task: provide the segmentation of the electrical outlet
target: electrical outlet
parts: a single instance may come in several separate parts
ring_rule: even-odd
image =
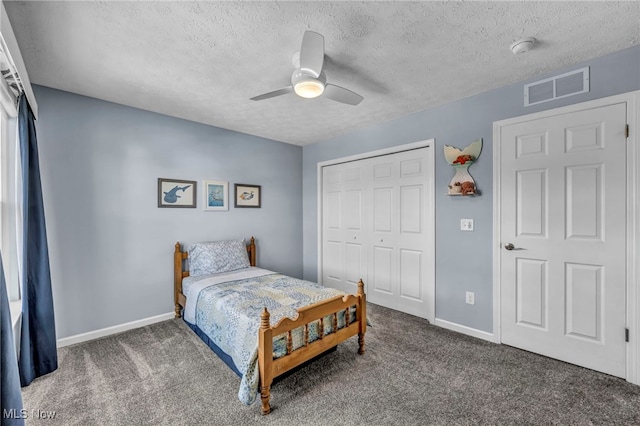
[[[460,230],[465,231],[473,231],[474,227],[474,223],[473,219],[461,219],[460,222]]]
[[[466,303],[472,305],[476,304],[475,303],[475,296],[474,292],[468,292],[467,290],[466,295]]]

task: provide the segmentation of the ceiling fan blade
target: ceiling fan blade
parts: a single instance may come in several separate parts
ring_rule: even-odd
[[[270,92],[250,98],[250,100],[257,101],[266,99],[283,95],[287,94],[292,92],[293,90],[292,86],[288,86],[283,88]]]
[[[323,94],[330,99],[339,102],[351,105],[358,105],[364,98],[356,93],[342,87],[336,85],[330,84],[326,84],[325,89]]]
[[[316,78],[321,74],[324,62],[324,37],[316,32],[306,31],[304,34],[300,54],[300,69],[311,74]]]

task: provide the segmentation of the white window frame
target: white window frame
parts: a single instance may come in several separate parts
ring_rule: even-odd
[[[19,273],[19,264],[21,252],[21,245],[18,239],[20,235],[21,201],[18,197],[20,177],[18,173],[20,167],[16,125],[17,119],[16,99],[4,79],[0,79],[0,211],[0,248],[2,252],[2,258],[12,320],[14,327],[20,319],[21,311],[21,289]]]
[[[18,323],[21,317],[20,282],[20,270],[19,263],[22,252],[22,219],[21,209],[22,199],[20,165],[17,132],[17,100],[4,78],[0,78],[0,106],[2,121],[0,128],[1,143],[0,152],[0,246],[2,252],[5,273],[16,342],[20,340]],[[9,65],[10,70],[27,99],[34,117],[38,119],[38,107],[22,55],[5,8],[4,2],[0,1],[0,48]]]

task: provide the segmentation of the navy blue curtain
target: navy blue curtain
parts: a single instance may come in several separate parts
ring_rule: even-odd
[[[53,303],[45,222],[35,124],[35,118],[24,94],[19,98],[18,130],[21,158],[23,194],[23,246],[22,269],[22,321],[19,363],[21,386],[27,386],[36,378],[49,373],[57,369],[57,355]]]
[[[17,359],[13,334],[10,310],[7,294],[4,274],[1,257],[0,258],[0,295],[1,299],[0,310],[1,322],[0,335],[1,352],[0,356],[1,400],[2,415],[1,425],[24,425],[23,412],[22,413],[23,405],[21,393]]]

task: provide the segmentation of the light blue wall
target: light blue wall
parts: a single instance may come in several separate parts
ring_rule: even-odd
[[[258,241],[258,262],[260,266],[298,277],[302,277],[302,151],[300,147],[178,119],[35,85],[39,109],[37,128],[46,218],[48,230],[57,336],[61,338],[166,313],[173,311],[172,255],[175,242],[191,243],[201,241],[255,236]],[[205,179],[229,181],[231,190],[234,183],[260,184],[263,190],[262,209],[234,209],[224,212],[203,211],[202,183]],[[157,181],[159,177],[198,181],[198,207],[194,209],[157,208]]]
[[[435,137],[436,179],[435,204],[436,224],[436,318],[493,333],[492,278],[492,166],[492,126],[494,121],[640,89],[640,47],[635,47],[530,80],[536,80],[589,65],[591,90],[587,93],[530,107],[523,107],[523,82],[511,85],[363,129],[303,148],[304,278],[311,280],[317,280],[317,163],[329,160],[427,139]],[[480,159],[469,169],[483,195],[476,197],[448,197],[445,188],[454,174],[442,155],[443,145],[451,145],[462,148],[479,138],[485,141]],[[459,231],[460,218],[472,218],[475,222],[475,232]],[[475,305],[465,304],[465,291],[475,292]]]

